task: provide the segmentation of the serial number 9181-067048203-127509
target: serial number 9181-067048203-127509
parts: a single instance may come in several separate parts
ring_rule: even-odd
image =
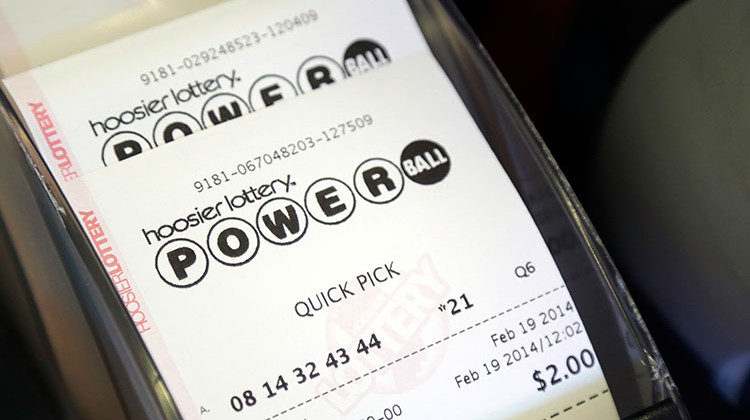
[[[312,149],[321,143],[325,143],[341,138],[372,125],[374,121],[370,114],[365,114],[331,126],[309,136],[288,142],[283,146],[272,149],[239,163],[229,170],[223,170],[206,176],[193,182],[194,189],[199,193],[212,188],[231,181],[233,177],[245,175],[259,170],[264,167],[290,158]]]

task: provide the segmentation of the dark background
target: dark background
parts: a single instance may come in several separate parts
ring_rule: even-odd
[[[595,225],[604,216],[597,211],[597,203],[590,186],[594,155],[597,147],[598,134],[609,101],[620,77],[640,45],[662,20],[682,4],[683,0],[633,0],[621,1],[552,0],[544,1],[506,0],[486,2],[457,1],[459,8],[507,80],[554,155]],[[4,365],[0,379],[0,418],[57,418],[61,415],[50,396],[56,391],[42,382],[39,370],[20,343],[19,335],[1,308],[0,313],[0,358]],[[651,308],[635,292],[634,297],[656,342],[662,353],[694,418],[740,418],[712,391],[707,373],[668,329]],[[627,282],[627,267],[619,265]],[[603,239],[606,246],[607,238],[604,232]]]
[[[503,0],[491,2],[455,2],[506,79],[548,146],[594,224],[604,226],[607,215],[599,211],[599,203],[593,188],[594,157],[598,148],[599,134],[607,108],[621,77],[641,45],[663,20],[683,4],[684,0],[611,0],[607,1],[567,0],[534,1]],[[693,418],[700,419],[747,418],[724,402],[713,389],[708,372],[675,335],[634,287],[631,292]],[[629,270],[616,253],[612,257],[627,284]],[[608,241],[607,231],[600,231],[605,247]]]

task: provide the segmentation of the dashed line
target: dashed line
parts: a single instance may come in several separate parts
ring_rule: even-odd
[[[550,290],[544,293],[505,310],[491,316],[484,320],[429,344],[421,348],[392,361],[377,368],[361,375],[346,382],[287,409],[272,416],[267,417],[265,420],[269,420],[274,419],[286,413],[320,398],[343,387],[351,384],[379,371],[400,362],[409,357],[425,351],[425,350],[466,332],[487,322],[510,312],[511,311],[566,287],[565,285],[561,285]],[[557,412],[549,417],[552,418],[557,416],[561,413]],[[589,399],[595,398],[598,394],[589,397]],[[608,390],[603,390],[602,394],[608,392]],[[581,405],[584,401],[576,405]]]
[[[584,404],[589,401],[593,400],[599,396],[608,393],[610,389],[605,389],[600,392],[596,394],[590,396],[586,399],[579,401],[574,405],[566,407],[561,411],[556,412],[550,415],[548,419],[552,419],[564,413],[566,413]],[[541,419],[546,420],[546,418]]]

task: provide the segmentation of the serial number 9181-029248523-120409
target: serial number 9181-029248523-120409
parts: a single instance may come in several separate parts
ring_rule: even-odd
[[[319,16],[317,10],[311,9],[271,23],[264,28],[246,32],[230,38],[224,41],[183,57],[177,64],[168,63],[145,71],[140,74],[140,80],[146,86],[177,75],[180,71],[186,71],[250,48],[261,43],[265,40],[275,38],[292,32],[296,29],[301,28],[318,21]]]

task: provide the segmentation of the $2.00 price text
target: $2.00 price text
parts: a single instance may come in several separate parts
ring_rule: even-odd
[[[555,386],[580,373],[584,370],[594,367],[596,363],[596,359],[592,351],[588,349],[584,349],[577,355],[570,355],[566,357],[564,367],[558,367],[558,365],[553,363],[546,366],[543,372],[537,369],[532,373],[532,378],[538,385],[537,390],[543,392],[550,386]]]

